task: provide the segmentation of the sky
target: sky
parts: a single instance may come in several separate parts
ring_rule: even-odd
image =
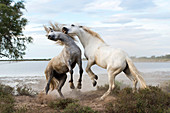
[[[97,32],[106,43],[116,48],[121,48],[131,56],[141,57],[142,56],[153,56],[151,55],[159,56],[167,54],[170,54],[170,0],[25,0],[26,11],[24,11],[24,15],[29,21],[23,33],[27,36],[32,36],[34,40],[33,44],[27,45],[26,56],[25,54],[24,58],[51,58],[59,54],[63,47],[55,44],[56,43],[47,39],[45,29],[44,31],[43,24],[48,26],[50,21],[54,23],[55,22],[69,24],[77,23],[81,25],[90,27],[93,31]],[[78,42],[77,44],[79,45],[82,51],[83,51],[82,45]]]

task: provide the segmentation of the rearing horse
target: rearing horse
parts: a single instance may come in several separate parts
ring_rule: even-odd
[[[79,78],[77,88],[80,89],[81,89],[82,75],[83,73],[81,55],[81,51],[79,47],[75,44],[74,39],[73,37],[68,36],[68,35],[61,32],[57,32],[52,29],[53,28],[48,29],[48,28],[44,26],[45,30],[46,30],[48,39],[55,41],[60,41],[64,46],[64,47],[61,53],[57,56],[51,59],[45,71],[46,79],[48,81],[45,90],[46,90],[46,94],[48,93],[49,89],[53,90],[53,89],[57,88],[58,91],[61,97],[64,97],[62,93],[61,94],[61,89],[63,86],[65,82],[67,77],[66,73],[69,72],[70,72],[71,77],[70,84],[70,88],[74,89],[75,88],[73,82],[73,69],[77,63],[79,67],[80,78],[79,76]]]
[[[123,71],[130,80],[134,82],[133,83],[134,90],[136,90],[136,86],[138,81],[138,79],[140,83],[142,88],[146,88],[147,87],[145,82],[144,80],[136,68],[132,61],[127,54],[123,50],[119,49],[115,49],[106,44],[100,36],[95,32],[86,27],[82,26],[70,25],[72,26],[67,27],[63,27],[62,30],[66,33],[73,36],[77,35],[84,48],[84,52],[86,59],[87,57],[88,63],[86,69],[86,71],[90,77],[93,83],[93,87],[94,86],[97,84],[96,80],[98,79],[97,75],[96,75],[92,72],[91,67],[92,65],[96,64],[101,67],[107,69],[109,81],[109,88],[107,92],[99,99],[103,100],[107,95],[109,95],[111,91],[112,90],[115,88],[115,78],[119,73]]]

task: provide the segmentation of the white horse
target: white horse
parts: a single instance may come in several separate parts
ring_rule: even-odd
[[[144,80],[136,68],[132,61],[127,54],[123,50],[119,49],[115,49],[106,44],[100,36],[95,32],[86,27],[82,26],[70,25],[72,26],[67,27],[63,27],[62,30],[63,31],[68,34],[73,36],[74,35],[78,36],[78,37],[84,48],[84,52],[86,59],[87,57],[88,63],[86,69],[86,71],[90,77],[93,83],[93,87],[94,86],[97,84],[96,80],[98,79],[97,75],[96,75],[92,72],[91,67],[92,65],[96,64],[101,67],[107,69],[109,81],[109,88],[107,92],[99,99],[103,100],[107,95],[109,95],[111,91],[112,90],[115,88],[115,78],[119,73],[123,71],[130,80],[133,81],[133,86],[134,90],[136,90],[136,86],[139,79],[140,85],[141,83],[141,88],[145,88],[147,87],[145,82]]]

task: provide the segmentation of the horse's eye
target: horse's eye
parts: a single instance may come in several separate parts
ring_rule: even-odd
[[[84,26],[79,26],[81,28]]]
[[[70,26],[74,27],[76,25],[73,24]]]

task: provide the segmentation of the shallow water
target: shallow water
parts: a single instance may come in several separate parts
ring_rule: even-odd
[[[15,62],[11,62],[5,61],[7,62],[0,62],[0,77],[17,77],[34,76],[44,76],[44,71],[49,61],[25,61]],[[147,73],[164,72],[170,72],[170,62],[138,62],[134,64],[138,69],[140,72]],[[94,65],[92,68],[93,71],[97,74],[106,74],[107,72],[106,70],[101,68],[98,66]],[[87,64],[87,61],[83,61],[83,68],[84,70]],[[78,67],[76,66],[75,70],[74,68],[74,73],[77,74],[78,74]]]
[[[13,86],[15,86],[22,83],[24,84],[28,84],[37,89],[43,89],[46,84],[45,79],[44,71],[49,61],[30,61],[14,62],[10,62],[6,61],[4,62],[0,62],[0,83],[7,84]],[[136,62],[135,65],[140,72],[141,72],[143,77],[148,85],[158,85],[162,82],[170,80],[170,62]],[[92,69],[96,75],[97,74],[99,78],[98,81],[98,85],[103,85],[107,83],[108,83],[107,71],[95,65],[92,68]],[[92,85],[91,81],[89,77],[85,71],[83,74],[83,91],[86,91],[95,89]],[[132,84],[130,80],[122,73],[116,77],[116,80],[121,81],[126,84],[130,85]],[[76,68],[74,70],[74,81],[75,85],[77,84],[78,74],[78,66],[76,66]],[[69,86],[68,82],[69,78],[69,75],[64,89],[68,91]],[[87,61],[83,61],[83,68],[84,70],[87,64]]]

